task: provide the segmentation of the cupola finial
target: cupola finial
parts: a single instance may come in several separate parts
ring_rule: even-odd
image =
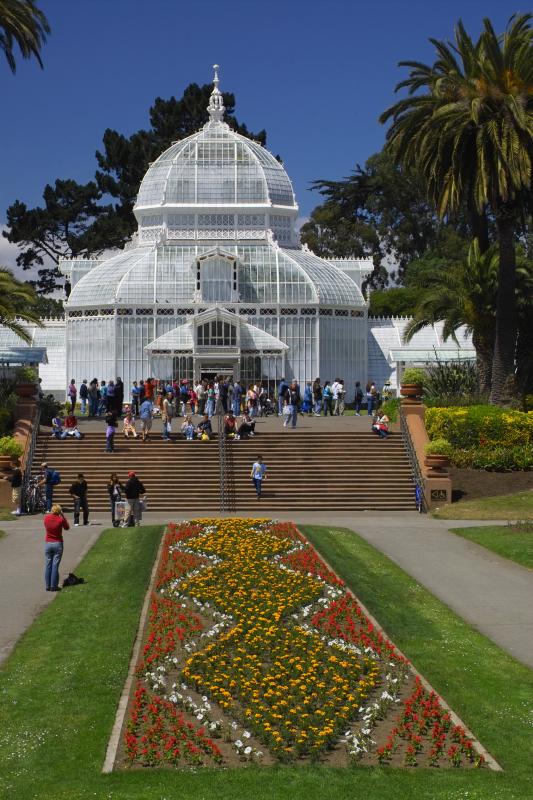
[[[223,121],[225,110],[222,95],[218,87],[219,83],[218,70],[220,65],[216,64],[212,66],[214,70],[213,86],[213,90],[210,97],[208,108],[208,110],[210,121]]]

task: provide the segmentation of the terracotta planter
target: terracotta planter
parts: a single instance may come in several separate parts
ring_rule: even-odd
[[[400,389],[400,393],[402,397],[402,405],[418,404],[421,402],[422,388],[421,384],[402,384]]]
[[[450,460],[448,456],[437,454],[425,455],[425,466],[434,474],[442,475],[446,473],[449,466]]]
[[[8,455],[0,454],[0,471],[5,472],[10,470],[13,457]]]
[[[26,399],[30,398],[34,398],[37,394],[37,384],[32,382],[33,383],[20,383],[15,386],[15,391],[18,397]]]

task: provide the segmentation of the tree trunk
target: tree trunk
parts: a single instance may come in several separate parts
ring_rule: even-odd
[[[516,357],[517,367],[517,381],[519,390],[523,398],[529,394],[533,394],[533,324],[530,319],[524,317],[519,322],[518,328],[517,351]]]
[[[514,216],[512,207],[503,206],[498,211],[496,218],[498,232],[499,252],[498,290],[496,308],[496,325],[492,377],[491,403],[496,404],[503,404],[508,402],[515,373],[515,359],[517,332],[516,293],[516,265],[514,235]]]
[[[488,250],[490,246],[487,217],[485,211],[480,213],[474,206],[469,212],[473,238],[477,238],[481,256]]]
[[[492,362],[494,347],[494,343],[486,340],[474,332],[472,338],[473,343],[476,351],[476,362],[478,374],[478,389],[480,394],[489,395],[491,390],[492,366]]]

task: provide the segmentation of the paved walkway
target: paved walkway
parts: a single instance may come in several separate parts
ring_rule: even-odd
[[[295,522],[351,528],[390,558],[467,621],[520,661],[533,668],[533,572],[504,559],[473,543],[449,533],[448,528],[488,523],[437,520],[410,512],[398,513],[339,513],[297,513]],[[17,640],[54,596],[45,592],[43,584],[42,521],[39,516],[0,523],[6,534],[0,541],[0,661],[6,658]],[[90,526],[71,529],[66,535],[65,555],[61,567],[62,576],[73,570],[109,522],[108,516],[95,515]],[[148,524],[168,522],[168,514],[147,514],[144,521]],[[188,515],[179,511],[174,518],[183,519]],[[261,508],[261,515],[270,516],[267,508]],[[280,516],[290,520],[290,514]]]

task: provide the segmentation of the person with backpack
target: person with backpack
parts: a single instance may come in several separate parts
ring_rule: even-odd
[[[74,413],[76,404],[77,396],[77,388],[75,383],[75,379],[72,379],[67,390],[67,397],[71,404],[71,413]]]
[[[87,407],[88,397],[89,397],[88,392],[88,387],[87,383],[88,383],[87,379],[83,379],[81,386],[80,384],[79,394],[81,406],[80,411],[81,415],[85,415]]]
[[[141,506],[141,499],[146,493],[145,488],[133,470],[128,473],[128,480],[125,485],[124,490],[126,501],[126,507],[125,520],[122,527],[132,526],[134,525],[139,526],[142,515]]]
[[[86,526],[89,524],[89,509],[87,499],[88,486],[83,473],[78,473],[77,478],[71,485],[69,489],[69,493],[73,499],[74,505],[74,526],[79,527],[80,509],[83,511],[83,525]]]
[[[327,380],[324,385],[322,396],[323,404],[324,416],[327,417],[328,413],[333,417],[333,409],[332,405],[333,399],[333,395],[329,380],[328,382]]]
[[[355,416],[361,416],[360,412],[364,397],[363,391],[361,385],[358,380],[355,385]]]
[[[314,416],[319,416],[322,409],[322,388],[319,376],[317,377],[313,383],[312,390],[314,405]]]
[[[289,390],[289,386],[285,378],[283,377],[280,382],[278,386],[278,416],[283,416],[283,409],[286,403],[286,396]]]
[[[46,462],[41,463],[41,475],[39,485],[44,488],[46,504],[46,512],[50,513],[53,503],[53,497],[54,487],[61,482],[61,477],[59,472],[50,468]]]
[[[140,407],[140,413],[139,413],[141,424],[142,442],[146,441],[152,426],[153,412],[153,405],[150,399],[145,398]]]

